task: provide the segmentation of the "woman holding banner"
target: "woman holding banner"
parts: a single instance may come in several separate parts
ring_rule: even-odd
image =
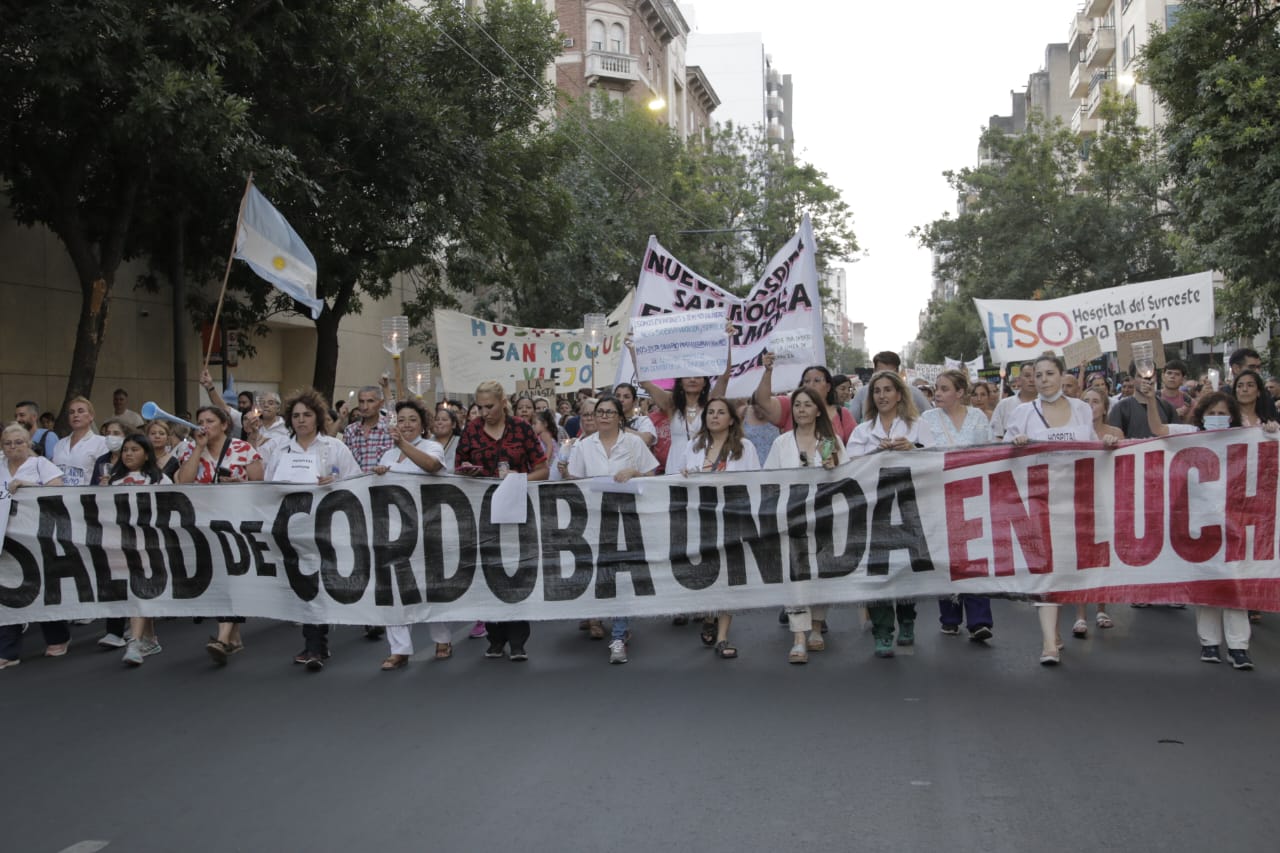
[[[827,413],[825,398],[812,388],[802,387],[791,393],[788,407],[792,420],[792,428],[776,438],[763,467],[770,470],[801,467],[822,467],[829,470],[848,460],[848,454]],[[821,629],[827,613],[827,605],[787,606],[786,613],[794,641],[787,658],[791,664],[807,664],[809,651],[821,651],[826,648]]]
[[[663,471],[669,463],[673,470],[681,464],[687,447],[700,428],[702,414],[709,399],[714,396],[722,397],[727,390],[733,366],[732,337],[737,329],[730,323],[726,323],[728,353],[725,370],[713,383],[709,377],[677,377],[671,392],[637,375],[637,379],[651,399],[651,407],[656,407],[670,423],[670,443],[665,457],[659,460]],[[632,363],[637,364],[632,336],[628,334],[624,342],[630,354]]]
[[[1036,398],[1018,405],[1009,419],[1004,436],[1005,441],[1022,447],[1032,441],[1074,442],[1093,442],[1095,438],[1093,409],[1083,400],[1068,398],[1063,394],[1064,359],[1047,351],[1033,362]],[[1054,666],[1060,663],[1063,644],[1058,630],[1059,604],[1036,603],[1042,635],[1041,665]]]
[[[850,456],[859,456],[881,451],[906,451],[915,449],[920,443],[920,417],[909,389],[900,375],[892,370],[884,370],[873,374],[866,399],[863,420],[855,430],[849,443]],[[876,603],[868,606],[877,657],[889,658],[894,656],[895,616],[897,621],[897,645],[906,647],[914,644],[914,625],[916,614],[914,601]]]
[[[609,477],[618,483],[624,483],[636,477],[651,476],[658,467],[658,462],[639,437],[622,431],[623,407],[615,397],[607,396],[596,401],[595,412],[596,432],[578,443],[569,464],[569,479],[581,479],[595,477]],[[629,620],[625,617],[614,617],[609,646],[611,665],[628,663],[627,648]]]
[[[500,382],[490,380],[479,384],[474,395],[480,416],[469,423],[463,433],[458,447],[456,472],[463,475],[502,478],[509,473],[524,473],[530,481],[546,480],[548,476],[548,463],[541,445],[531,427],[507,414],[505,392]],[[508,622],[486,622],[489,644],[484,657],[494,659],[505,657],[508,644],[512,662],[527,661],[526,643],[530,635],[529,623],[525,621]]]
[[[389,472],[422,474],[437,474],[444,470],[444,450],[439,443],[425,435],[427,419],[426,411],[418,401],[410,399],[395,403],[396,427],[392,436],[395,445],[386,451],[372,470],[375,475],[383,475]],[[381,671],[397,670],[406,667],[414,651],[411,625],[390,625],[385,629],[390,654],[381,664]],[[433,622],[428,624],[431,638],[435,645],[435,660],[448,660],[452,655],[452,627],[449,623]]]
[[[62,470],[52,461],[32,453],[31,436],[26,427],[17,422],[6,425],[0,435],[4,458],[0,468],[0,494],[13,494],[25,486],[58,486],[64,483]],[[21,662],[21,645],[24,628],[21,624],[0,626],[0,669],[16,666]],[[70,642],[69,622],[63,620],[39,623],[46,645],[45,657],[60,657],[66,655]]]
[[[196,411],[197,429],[192,433],[193,444],[185,446],[179,455],[181,462],[177,477],[177,483],[213,484],[263,480],[263,463],[261,455],[249,442],[229,437],[230,416],[220,407],[205,405]],[[243,648],[240,625],[244,623],[244,617],[218,617],[217,635],[206,644],[206,650],[217,665],[226,666],[230,655],[240,652]]]
[[[326,433],[325,428],[328,417],[328,403],[316,390],[308,388],[297,392],[284,404],[291,440],[272,447],[266,475],[266,480],[324,486],[343,479],[361,476],[363,471],[345,442]],[[330,655],[328,647],[329,625],[303,624],[302,629],[304,647],[293,659],[294,663],[304,665],[309,672],[321,671]]]
[[[848,442],[856,426],[856,419],[839,404],[832,375],[825,366],[815,365],[805,368],[801,378],[801,386],[814,391],[822,401],[829,421],[842,442]],[[790,409],[790,398],[786,395],[774,396],[772,390],[772,371],[776,357],[774,353],[766,351],[762,357],[763,370],[759,384],[752,397],[752,403],[758,405],[769,421],[785,432],[792,428],[792,417]]]
[[[948,369],[940,373],[935,380],[934,408],[920,415],[919,439],[922,446],[947,449],[992,443],[992,435],[988,418],[981,410],[963,404],[969,389],[968,376],[960,370]],[[980,643],[992,637],[993,621],[989,597],[965,594],[939,599],[941,631],[944,635],[958,636],[962,620],[966,622],[970,640]],[[985,383],[979,383],[978,387],[985,387]]]
[[[685,475],[740,471],[755,471],[760,469],[760,462],[755,448],[745,437],[741,420],[736,411],[723,396],[709,399],[704,412],[702,427],[686,450],[682,471]],[[728,635],[733,615],[725,611],[715,614],[715,622],[704,620],[701,638],[705,645],[714,645],[716,655],[721,659],[735,659],[738,655],[737,649],[729,644]]]

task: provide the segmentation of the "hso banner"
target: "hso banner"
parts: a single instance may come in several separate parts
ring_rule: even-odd
[[[632,300],[631,292],[608,316],[607,332],[595,359],[595,371],[603,379],[597,383],[592,375],[592,351],[581,329],[538,329],[488,321],[454,311],[437,310],[434,316],[435,334],[440,356],[440,366],[446,387],[462,392],[471,392],[481,381],[494,380],[501,382],[508,393],[516,391],[518,382],[551,379],[565,392],[608,384],[617,371]]]
[[[1253,428],[1136,442],[1108,452],[1096,444],[997,445],[946,452],[886,452],[858,458],[832,471],[806,469],[645,479],[636,493],[596,490],[588,481],[539,483],[528,487],[526,523],[497,525],[489,521],[496,481],[409,475],[368,476],[311,489],[273,483],[183,487],[24,488],[17,493],[0,562],[0,624],[119,615],[236,615],[315,623],[386,624],[439,620],[554,619],[681,613],[976,593],[1010,596],[1043,595],[1055,600],[1183,602],[1280,611],[1280,572],[1276,533],[1280,442]]]
[[[733,368],[728,390],[728,397],[748,397],[759,384],[762,368],[761,359],[766,349],[776,354],[772,385],[778,393],[789,392],[798,386],[805,366],[825,363],[825,347],[816,260],[816,250],[810,220],[806,214],[799,232],[771,258],[765,273],[745,299],[733,295],[695,273],[665,250],[652,235],[645,253],[631,313],[632,317],[723,307],[738,330],[733,341]],[[622,352],[616,382],[635,382],[635,370],[628,353]],[[672,379],[678,377],[644,375],[647,380]]]
[[[1061,352],[1064,347],[1087,337],[1097,337],[1103,352],[1115,352],[1117,333],[1147,328],[1159,328],[1164,342],[1175,342],[1214,335],[1214,297],[1211,271],[1100,290],[1050,300],[973,300],[980,317],[994,361],[1001,364],[1032,358],[1046,350]]]

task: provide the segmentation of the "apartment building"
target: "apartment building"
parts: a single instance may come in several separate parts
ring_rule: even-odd
[[[696,32],[689,36],[689,55],[715,82],[723,103],[716,113],[716,122],[723,124],[731,121],[736,127],[759,128],[771,143],[792,146],[793,85],[791,75],[782,73],[765,49],[762,34],[753,32],[712,34]]]
[[[562,39],[562,52],[555,62],[554,81],[559,89],[571,98],[581,99],[596,95],[615,100],[627,99],[645,106],[686,140],[703,134],[711,125],[711,114],[720,104],[720,98],[711,82],[714,76],[686,59],[690,28],[678,5],[668,0],[556,0],[554,9]]]
[[[1136,103],[1139,125],[1158,128],[1164,121],[1163,110],[1150,87],[1139,81],[1136,73],[1138,56],[1149,37],[1152,25],[1163,29],[1174,24],[1183,4],[1157,0],[1086,0],[1071,20],[1068,30],[1068,48],[1071,65],[1069,92],[1076,104],[1070,124],[1074,131],[1088,135],[1098,131],[1099,109],[1106,91],[1115,91]]]

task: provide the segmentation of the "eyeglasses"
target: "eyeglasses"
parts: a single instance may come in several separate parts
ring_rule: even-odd
[[[19,448],[27,445],[27,441],[21,439],[19,440],[4,441],[1,445],[5,448]]]
[[[618,412],[610,409],[602,410],[597,409],[594,413],[596,417],[612,418],[620,416]]]

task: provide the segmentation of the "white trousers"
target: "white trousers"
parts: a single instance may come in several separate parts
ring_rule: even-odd
[[[411,656],[414,652],[411,625],[391,625],[386,627],[386,634],[391,654]],[[456,623],[433,622],[428,624],[431,640],[436,643],[451,643]]]
[[[1248,650],[1251,631],[1247,610],[1240,609],[1228,609],[1198,606],[1196,610],[1196,625],[1201,645],[1206,646],[1222,645],[1225,637],[1225,643],[1228,649],[1241,650]]]
[[[794,633],[806,633],[811,631],[813,621],[825,621],[828,610],[828,605],[815,605],[810,607],[796,608],[787,608],[786,611],[790,630]]]

